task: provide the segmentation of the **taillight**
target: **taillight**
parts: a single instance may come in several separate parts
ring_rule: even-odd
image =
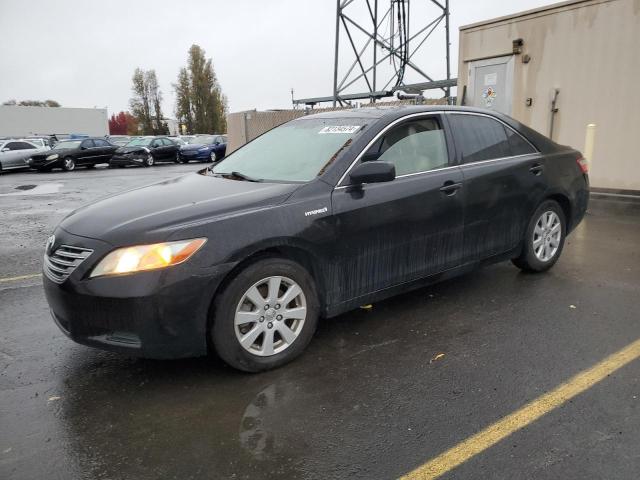
[[[587,160],[583,157],[582,156],[577,159],[577,162],[580,168],[584,174],[588,174],[588,169],[589,171]]]

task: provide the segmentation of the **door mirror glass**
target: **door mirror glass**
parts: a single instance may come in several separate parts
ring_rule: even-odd
[[[393,164],[381,161],[376,161],[372,162],[364,162],[355,167],[350,174],[351,183],[354,184],[387,182],[394,180],[396,176],[395,167]]]

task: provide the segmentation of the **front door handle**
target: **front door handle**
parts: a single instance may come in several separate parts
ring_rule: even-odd
[[[535,175],[540,175],[544,169],[544,166],[536,163],[537,164],[535,164],[529,168],[529,171]]]
[[[448,196],[452,196],[455,195],[458,189],[462,188],[462,183],[456,183],[452,181],[448,181],[447,180],[439,190]]]

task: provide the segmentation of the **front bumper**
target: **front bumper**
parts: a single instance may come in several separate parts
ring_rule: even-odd
[[[91,269],[112,247],[104,242],[72,235],[59,228],[56,231],[56,248],[59,244],[70,245],[93,250],[92,254],[77,267],[66,280],[59,284],[43,274],[44,290],[54,321],[67,336],[78,343],[102,349],[115,351],[141,357],[162,359],[200,356],[207,353],[207,325],[210,305],[217,287],[233,265],[228,264],[212,267],[198,267],[195,257],[184,263],[167,269],[120,276],[88,278]]]
[[[197,151],[180,151],[178,155],[179,155],[179,159],[184,161],[197,160],[203,161],[204,160],[209,160],[211,152],[207,151],[202,152],[195,150]]]
[[[51,168],[62,167],[63,163],[63,158],[59,157],[55,159],[51,160],[46,160],[46,157],[42,158],[27,158],[26,163],[29,168],[38,170],[46,168]]]
[[[109,161],[109,165],[132,165],[143,166],[143,163],[147,155],[145,154],[144,156],[124,155],[113,155]]]

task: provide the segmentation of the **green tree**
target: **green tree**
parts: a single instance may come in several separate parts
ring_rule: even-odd
[[[222,133],[226,131],[227,98],[222,92],[213,68],[212,59],[205,58],[205,51],[199,46],[194,44],[189,48],[187,66],[179,71],[177,82],[173,85],[176,92],[176,116],[180,123],[184,124],[190,133]]]
[[[159,87],[155,70],[151,70],[145,71],[139,68],[136,69],[132,78],[132,89],[133,95],[130,101],[131,110],[137,121],[142,134],[147,135],[168,134],[168,128],[164,120],[161,107],[162,99],[162,93]]]
[[[177,83],[173,84],[176,95],[176,105],[175,112],[177,121],[184,126],[188,132],[194,131],[194,127],[193,114],[191,106],[191,86],[188,72],[186,68],[181,68],[178,76]]]

